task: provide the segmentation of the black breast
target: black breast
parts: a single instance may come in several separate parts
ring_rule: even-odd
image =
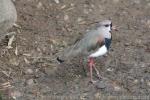
[[[108,39],[109,38],[105,38],[105,45],[107,49],[108,50],[111,44],[112,38]]]

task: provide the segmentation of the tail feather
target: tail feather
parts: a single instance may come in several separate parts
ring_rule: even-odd
[[[60,53],[58,54],[57,61],[61,63],[63,63],[63,62],[76,56],[81,52],[80,48],[79,47],[78,49],[76,44],[74,45],[73,45],[65,49]]]
[[[59,58],[58,56],[57,58],[56,58],[59,63],[63,63],[64,61],[64,60]]]

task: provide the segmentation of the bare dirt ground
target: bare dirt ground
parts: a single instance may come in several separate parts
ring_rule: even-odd
[[[15,0],[15,3],[18,14],[18,19],[17,23],[21,28],[13,28],[9,31],[14,31],[17,33],[13,42],[13,49],[7,49],[7,40],[3,41],[0,48],[0,89],[2,98],[7,100],[13,98],[19,100],[58,100],[62,99],[66,100],[67,98],[77,100],[92,100],[92,98],[98,99],[109,95],[113,95],[107,98],[115,100],[113,96],[119,96],[123,95],[130,96],[146,96],[150,94],[150,0],[60,0],[60,2],[56,2],[53,0]],[[87,74],[88,70],[85,62],[79,63],[80,59],[73,59],[72,62],[67,62],[63,64],[58,64],[55,59],[58,52],[74,42],[79,37],[85,33],[87,29],[91,29],[94,24],[89,24],[96,21],[100,21],[109,18],[112,20],[113,24],[118,26],[119,31],[113,33],[113,40],[111,48],[107,56],[96,59],[96,64],[103,78],[95,84],[97,85],[89,84],[89,78]],[[146,99],[150,99],[150,97],[145,97]]]

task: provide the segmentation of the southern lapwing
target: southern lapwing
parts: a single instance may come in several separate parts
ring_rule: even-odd
[[[63,50],[65,51],[61,53],[57,59],[59,62],[64,62],[66,60],[72,58],[70,57],[82,56],[87,58],[88,59],[88,63],[90,71],[90,80],[92,83],[94,82],[93,77],[93,67],[96,72],[96,74],[97,74],[99,78],[100,76],[98,69],[95,66],[94,62],[94,58],[96,58],[104,55],[108,52],[112,39],[111,31],[116,28],[112,26],[112,22],[109,20],[106,20],[99,22],[97,28],[95,30],[91,30],[86,33],[81,40],[77,41],[76,43],[69,47]]]

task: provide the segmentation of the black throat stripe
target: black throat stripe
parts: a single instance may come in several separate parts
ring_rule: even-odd
[[[105,39],[105,45],[107,49],[107,51],[110,47],[112,39],[112,36],[110,39],[106,38]]]

